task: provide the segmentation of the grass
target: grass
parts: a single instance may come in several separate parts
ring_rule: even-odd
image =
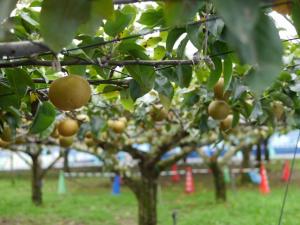
[[[30,181],[23,179],[17,179],[13,187],[10,180],[2,178],[0,181],[0,225],[14,225],[18,224],[27,225],[136,225],[137,204],[134,195],[126,188],[122,186],[122,194],[118,196],[113,196],[108,182],[100,182],[98,178],[83,178],[67,181],[68,194],[62,196],[57,194],[57,180],[49,179],[44,182],[44,203],[42,207],[35,207],[30,201]],[[272,225],[278,224],[279,213],[284,189],[283,185],[273,188],[271,194],[264,196],[259,193],[257,187],[240,188],[234,193],[228,189],[228,202],[225,204],[216,204],[214,201],[214,194],[212,188],[205,188],[203,183],[198,182],[196,188],[197,190],[195,194],[187,195],[183,192],[184,184],[171,185],[170,183],[166,183],[161,187],[161,191],[159,195],[158,216],[158,224],[165,225],[172,224],[171,214],[176,209],[178,220],[177,225]],[[300,205],[298,202],[300,195],[299,186],[295,184],[291,186],[284,216],[284,225],[291,225],[298,224],[300,220]]]

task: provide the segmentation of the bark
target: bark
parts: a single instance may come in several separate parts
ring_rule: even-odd
[[[157,186],[158,188],[157,179],[155,178],[150,178],[142,177],[140,183],[139,189],[137,194],[136,194],[138,202],[138,217],[139,225],[156,225],[157,223]]]
[[[160,66],[166,65],[164,66],[172,65],[176,66],[177,65],[193,65],[199,63],[200,60],[196,61],[197,60],[118,60],[120,61],[109,60],[104,63],[102,63],[108,66],[118,66],[135,65],[156,66]],[[10,68],[24,66],[39,66],[52,67],[53,65],[53,61],[49,60],[43,60],[27,59],[23,59],[21,60],[9,61],[0,63],[0,68]],[[96,61],[88,61],[84,59],[77,59],[73,60],[68,60],[60,61],[61,66],[80,65],[98,65],[100,64]]]
[[[148,2],[158,2],[163,0],[114,0],[113,3],[116,4],[128,4],[133,3]]]
[[[157,223],[157,198],[158,180],[158,176],[151,174],[153,175],[145,175],[143,172],[141,177],[136,179],[136,180],[125,178],[124,179],[126,183],[129,187],[134,193],[137,199],[138,203],[138,224],[141,225],[156,225]]]
[[[40,162],[39,155],[35,155],[33,156],[32,157],[32,178],[31,183],[32,181],[32,202],[36,205],[41,205],[42,203],[42,178],[41,173],[42,175],[42,170]]]
[[[212,163],[211,161],[209,166],[212,172],[214,181],[215,191],[215,197],[217,202],[225,202],[226,200],[226,186],[223,172],[220,166],[217,161],[213,161]]]
[[[260,168],[261,164],[261,145],[260,141],[257,145],[256,157],[257,165],[256,164],[257,168]]]
[[[247,149],[243,149],[242,152],[243,157],[242,162],[241,168],[242,170],[248,168],[250,168],[250,156],[251,148],[245,148]],[[251,182],[250,178],[247,173],[246,174],[243,170],[241,173],[241,184],[246,184]]]
[[[265,139],[263,143],[264,143],[264,149],[265,157],[265,161],[269,162],[270,158],[269,153],[268,143],[268,139],[269,138]]]
[[[18,42],[8,42],[0,43],[0,57],[7,57],[11,59],[19,59],[23,57],[29,57],[33,55],[53,55],[53,53],[43,42],[37,42],[22,41]],[[68,53],[75,50],[82,49],[93,48],[103,46],[105,45],[119,42],[123,40],[134,39],[139,37],[144,36],[158,32],[166,31],[171,28],[167,27],[165,28],[157,29],[153,29],[146,32],[135,34],[121,38],[117,38],[110,40],[83,46],[79,47],[71,48],[61,52],[63,54]],[[25,60],[25,65],[23,60],[17,60],[22,62],[21,64],[17,63],[18,64],[12,63],[3,63],[5,64],[0,63],[0,68],[5,67],[28,66],[36,60],[28,60],[30,61]],[[211,18],[194,21],[188,24],[189,25],[202,24],[209,21],[213,21],[219,19],[219,17],[211,17]],[[117,0],[113,3],[118,4],[125,4],[137,2],[140,2],[140,0]],[[190,65],[196,63],[191,60],[186,61],[190,61]],[[51,66],[51,64],[47,63],[43,66]],[[227,54],[232,53],[232,51],[228,51]],[[149,0],[142,0],[145,1],[151,1]],[[181,26],[185,27],[186,25]],[[63,65],[63,63],[60,64]]]
[[[18,42],[12,42],[0,43],[0,57],[6,56],[11,57],[20,57],[29,56],[35,54],[39,54],[50,51],[49,50],[49,48],[44,44],[40,42],[22,41]]]
[[[68,159],[69,153],[70,150],[68,149],[67,148],[64,152],[64,172],[70,172],[69,161]]]

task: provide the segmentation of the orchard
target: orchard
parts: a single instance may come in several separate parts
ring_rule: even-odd
[[[160,206],[161,189],[174,194],[171,200],[175,202],[181,198],[168,185],[165,175],[177,165],[182,168],[190,168],[189,156],[195,152],[200,160],[196,166],[207,172],[201,186],[207,186],[214,195],[210,208],[224,207],[224,216],[232,203],[228,189],[235,190],[239,188],[253,191],[253,177],[243,172],[229,185],[227,170],[236,167],[236,157],[241,153],[242,159],[238,167],[238,171],[260,171],[260,185],[268,185],[264,172],[271,172],[273,167],[269,155],[269,143],[274,135],[285,134],[300,128],[300,114],[299,39],[297,35],[300,31],[300,0],[294,0],[80,0],[1,0],[0,8],[0,151],[18,155],[29,166],[23,173],[23,179],[31,182],[32,209],[44,213],[49,193],[47,183],[58,171],[57,163],[62,162],[65,174],[70,174],[73,169],[69,164],[70,152],[74,151],[94,157],[102,163],[95,170],[119,176],[129,194],[133,194],[134,214],[131,221],[110,222],[108,216],[100,221],[89,221],[87,214],[81,213],[80,222],[84,224],[136,224],[143,225],[172,224],[159,217],[165,211],[176,225],[176,212]],[[269,224],[277,224],[275,213],[279,218],[279,224],[298,224],[296,217],[284,222],[284,212],[294,167],[297,162],[296,156],[300,133],[299,132],[291,159],[291,168],[285,189],[277,189],[279,197],[271,207]],[[212,223],[206,222],[187,210],[185,221],[179,220],[178,224],[255,224],[256,213],[251,214],[252,220],[234,223],[238,216],[230,218],[214,216],[214,212],[208,213]],[[3,218],[10,218],[8,211],[17,212],[12,198],[5,197],[8,206],[4,207],[0,196],[0,225]],[[4,178],[0,174],[0,185],[14,174],[0,171]],[[191,207],[202,209],[206,207],[205,202],[196,201]],[[44,164],[45,152],[54,156],[50,162]],[[119,156],[120,152],[126,154],[130,162],[124,163]],[[63,206],[67,200],[63,198],[53,204],[57,207]],[[116,217],[131,211],[130,206],[123,212],[114,212]],[[117,199],[102,210],[119,205]],[[50,223],[43,224],[69,224],[63,221]],[[2,188],[1,195],[6,196],[6,190]],[[12,186],[8,192],[17,193]],[[27,224],[42,224],[42,222],[31,222]],[[268,198],[257,193],[258,198]],[[269,193],[268,189],[263,188],[262,192]],[[72,195],[68,201],[78,198]],[[69,217],[76,215],[75,209]],[[243,210],[236,209],[236,215]],[[276,179],[275,171],[271,179]],[[188,169],[182,172],[189,175]],[[31,220],[39,219],[32,215]],[[98,181],[96,177],[89,182]],[[194,192],[187,188],[185,192]],[[264,224],[262,220],[256,224]],[[146,150],[140,146],[147,146]]]

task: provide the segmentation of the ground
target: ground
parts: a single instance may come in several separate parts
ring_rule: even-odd
[[[40,207],[33,206],[30,201],[30,183],[28,180],[19,178],[14,180],[16,184],[12,185],[11,180],[6,178],[0,178],[0,225],[136,225],[136,215],[137,205],[134,196],[127,188],[123,187],[121,195],[117,196],[112,196],[109,181],[103,182],[99,182],[99,178],[83,178],[71,180],[67,180],[68,193],[65,195],[57,195],[57,179],[47,179],[44,183],[44,205]],[[196,193],[188,195],[184,193],[184,183],[173,185],[168,182],[164,182],[160,189],[159,200],[159,212],[158,216],[160,225],[172,225],[172,212],[176,211],[178,220],[176,225],[262,225],[264,224],[269,225],[278,224],[278,219],[284,191],[284,184],[277,184],[276,187],[271,187],[271,194],[264,196],[260,194],[256,186],[251,186],[242,188],[238,188],[235,192],[230,188],[228,192],[229,196],[228,203],[224,204],[218,204],[214,202],[213,189],[208,187],[197,179],[196,188]],[[290,189],[285,212],[283,225],[294,225],[299,223],[300,219],[300,204],[297,202],[300,197],[300,192],[299,185],[293,184]]]

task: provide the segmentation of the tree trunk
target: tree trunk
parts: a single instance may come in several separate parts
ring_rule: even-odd
[[[244,169],[249,168],[250,168],[250,154],[252,147],[251,148],[247,148],[242,150],[243,159],[242,160],[242,165],[240,166],[242,166],[241,170],[242,168],[241,175],[241,184],[247,184],[251,182],[250,178],[248,174],[249,173],[245,173]]]
[[[64,152],[64,172],[70,172],[69,162],[68,157],[70,149],[66,149]]]
[[[264,149],[265,157],[265,161],[269,162],[270,158],[269,150],[268,145],[268,138],[267,138],[263,141],[264,145]]]
[[[257,166],[256,164],[257,168],[260,168],[261,164],[261,145],[260,141],[257,145],[256,156]]]
[[[156,225],[157,223],[157,198],[158,180],[158,176],[146,176],[142,175],[142,177],[135,180],[134,180],[130,178],[124,178],[124,180],[129,187],[134,193],[137,199],[138,203],[138,224],[141,225]]]
[[[32,155],[32,202],[36,205],[41,205],[42,203],[42,175],[41,177],[42,169],[40,164],[40,160],[38,155],[34,155],[33,157]]]
[[[158,188],[157,179],[155,178],[148,178],[142,177],[139,189],[137,194],[138,202],[138,207],[139,225],[156,225],[157,223],[157,186]]]
[[[212,172],[213,176],[215,189],[215,193],[216,201],[219,202],[225,202],[226,200],[226,184],[224,179],[224,175],[222,170],[219,165],[217,161],[213,161],[215,162],[210,162],[210,168]]]

